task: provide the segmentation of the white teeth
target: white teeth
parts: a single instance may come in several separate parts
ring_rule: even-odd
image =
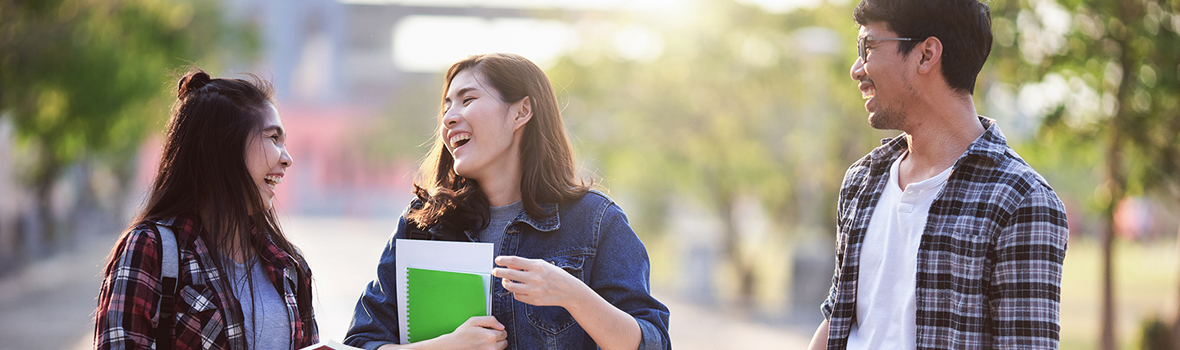
[[[862,98],[867,100],[875,96],[875,88],[870,87],[865,91],[862,92]]]
[[[270,185],[273,187],[274,185],[281,184],[282,182],[282,177],[273,175],[269,175],[265,177],[265,181]]]
[[[455,135],[450,138],[449,142],[452,146],[453,147],[459,147],[458,142],[465,140],[469,140],[470,138],[470,134],[458,134],[460,135]]]

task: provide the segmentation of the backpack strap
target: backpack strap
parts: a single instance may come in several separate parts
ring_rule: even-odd
[[[175,235],[167,226],[156,224],[162,244],[162,280],[163,286],[160,304],[159,322],[156,329],[155,340],[157,350],[171,350],[173,346],[172,330],[174,326],[175,308],[175,298],[179,265],[178,252]]]

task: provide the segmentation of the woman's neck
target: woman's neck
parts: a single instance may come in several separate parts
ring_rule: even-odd
[[[511,204],[521,200],[522,196],[520,182],[520,177],[518,173],[516,176],[498,176],[482,181],[478,181],[481,189],[487,197],[489,202],[490,206],[497,207]]]
[[[505,206],[520,201],[522,197],[521,188],[523,173],[519,147],[520,142],[518,134],[513,144],[507,151],[501,161],[490,164],[482,169],[477,175],[481,178],[475,179],[481,190],[487,197],[491,206]]]

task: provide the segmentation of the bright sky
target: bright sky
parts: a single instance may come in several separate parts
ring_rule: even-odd
[[[403,70],[419,72],[441,72],[452,63],[472,54],[495,52],[513,52],[526,57],[544,67],[578,45],[579,35],[574,25],[558,21],[527,19],[489,19],[469,17],[411,16],[400,22],[393,30],[393,61]],[[695,7],[697,0],[409,0],[340,0],[341,2],[359,4],[393,4],[435,6],[466,6],[532,8],[558,8],[631,11],[658,15],[663,19],[682,17]],[[662,50],[662,39],[654,30],[637,25],[628,25],[621,28],[610,28],[616,37],[613,54],[630,59],[644,59],[658,56]],[[798,8],[816,6],[825,0],[737,0],[742,2],[759,5],[771,12],[786,12]]]
[[[435,6],[448,6],[463,7],[467,6],[500,7],[549,8],[605,9],[625,9],[629,10],[642,9],[657,9],[672,6],[681,6],[693,0],[642,0],[638,1],[632,0],[484,0],[480,1],[474,0],[340,0],[345,3],[368,4],[393,4]]]

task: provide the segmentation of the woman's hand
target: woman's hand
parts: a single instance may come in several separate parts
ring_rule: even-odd
[[[507,334],[503,325],[497,321],[494,316],[480,316],[478,317],[471,317],[453,332],[449,334],[441,336],[438,339],[445,342],[441,348],[450,349],[505,349],[507,344]]]
[[[559,306],[565,308],[570,314],[602,349],[637,349],[641,342],[641,330],[635,318],[608,302],[600,295],[584,283],[565,271],[544,260],[530,259],[513,256],[500,256],[495,259],[496,264],[505,268],[493,268],[492,275],[501,278],[505,289],[513,293],[516,300],[536,306]]]
[[[495,259],[496,264],[505,267],[492,269],[492,275],[501,278],[504,288],[508,291],[513,293],[515,299],[528,304],[539,306],[560,306],[568,308],[588,293],[594,293],[585,284],[564,270],[546,261],[538,259],[529,259],[513,256],[500,256]]]
[[[401,345],[397,344],[388,344],[381,346],[378,350],[407,349],[447,349],[498,350],[507,348],[507,334],[503,325],[496,320],[494,316],[479,316],[470,318],[458,327],[454,332],[432,339],[412,344]]]

